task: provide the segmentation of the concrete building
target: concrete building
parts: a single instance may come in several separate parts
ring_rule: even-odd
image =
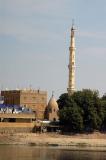
[[[71,32],[71,41],[69,49],[70,52],[69,57],[69,67],[68,65],[69,71],[69,78],[68,87],[67,92],[68,90],[68,95],[72,95],[75,90],[75,30],[74,25],[72,25]]]
[[[42,119],[40,120],[44,119],[44,115],[47,104],[47,92],[45,91],[35,90],[31,90],[31,89],[29,90],[17,90],[1,91],[1,96],[5,97],[4,98],[4,104],[9,105],[16,105],[23,106],[27,108],[31,108],[33,111],[34,113],[35,111],[36,119]]]

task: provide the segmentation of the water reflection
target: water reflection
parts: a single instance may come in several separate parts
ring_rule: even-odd
[[[27,146],[7,145],[1,145],[0,148],[0,160],[32,160],[106,160],[106,152],[99,152],[81,151],[73,151],[69,150],[72,148],[64,148],[64,149],[56,147],[43,147]]]

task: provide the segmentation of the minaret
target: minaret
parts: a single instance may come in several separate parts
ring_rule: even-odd
[[[71,32],[71,40],[69,50],[70,51],[69,58],[69,67],[68,65],[69,71],[69,78],[68,87],[67,92],[68,90],[68,95],[72,95],[74,93],[75,89],[75,35],[74,37],[75,30],[74,25],[72,25]]]

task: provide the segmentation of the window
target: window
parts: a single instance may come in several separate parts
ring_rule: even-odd
[[[56,121],[56,118],[53,118],[53,121]]]

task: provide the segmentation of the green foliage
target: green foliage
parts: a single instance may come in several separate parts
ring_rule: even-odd
[[[66,93],[62,94],[57,102],[59,106],[59,108],[60,110],[65,107],[68,107],[73,106],[73,102],[74,102],[72,98],[73,97],[68,96],[68,95],[69,94]]]
[[[99,92],[97,91],[93,91],[89,89],[83,89],[85,90],[75,92],[72,96],[68,96],[68,94],[66,93],[61,95],[58,101],[57,101],[59,106],[60,112],[59,110],[60,122],[64,127],[62,127],[68,130],[66,131],[77,132],[83,131],[92,132],[90,131],[105,129],[106,125],[105,126],[106,118],[106,99],[102,98],[99,97]]]
[[[65,125],[64,129],[67,131],[68,128],[68,131],[75,132],[79,132],[83,130],[83,120],[81,114],[79,110],[81,109],[76,106],[72,106],[74,107],[62,108],[64,109],[60,110],[60,118],[62,125]]]
[[[104,101],[106,101],[106,92],[101,99]]]
[[[102,130],[105,130],[106,132],[106,92],[101,99],[101,103],[102,113],[102,121],[103,119],[102,124],[102,128],[101,126]]]

